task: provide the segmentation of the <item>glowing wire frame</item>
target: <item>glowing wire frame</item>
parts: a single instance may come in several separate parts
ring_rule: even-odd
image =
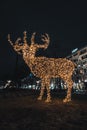
[[[42,40],[44,43],[43,45],[35,44],[34,38],[35,40],[35,34],[37,33],[33,33],[31,39],[31,45],[28,44],[27,39],[27,35],[25,30],[23,40],[24,43],[23,44],[19,44],[19,41],[21,41],[21,38],[18,38],[15,43],[14,45],[10,38],[10,35],[8,35],[8,40],[13,47],[15,51],[19,53],[19,54],[23,54],[23,58],[31,70],[31,71],[33,74],[41,79],[41,89],[40,94],[38,98],[38,100],[42,100],[42,99],[44,92],[45,86],[47,90],[47,97],[46,102],[51,102],[50,87],[50,82],[51,78],[55,78],[59,77],[65,81],[68,87],[67,94],[64,100],[63,101],[63,102],[67,102],[71,101],[71,92],[73,84],[72,77],[73,72],[75,68],[75,64],[71,61],[65,58],[54,58],[40,57],[36,57],[35,55],[36,51],[40,48],[42,48],[46,49],[48,46],[50,42],[50,39],[48,34],[42,35]]]

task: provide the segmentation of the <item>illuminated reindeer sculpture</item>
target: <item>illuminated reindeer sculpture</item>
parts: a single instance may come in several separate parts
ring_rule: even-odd
[[[64,80],[67,84],[68,88],[66,97],[63,101],[63,102],[67,102],[71,101],[71,92],[73,84],[72,77],[72,76],[75,66],[73,62],[65,58],[54,58],[40,57],[36,57],[35,55],[36,51],[40,48],[42,48],[46,49],[48,47],[50,40],[48,34],[42,35],[42,41],[45,43],[41,45],[37,44],[36,45],[34,40],[35,38],[35,34],[34,32],[31,38],[31,44],[30,46],[27,42],[27,36],[26,32],[24,32],[23,43],[19,42],[21,41],[21,38],[18,38],[15,43],[16,44],[13,44],[10,38],[10,35],[8,35],[8,40],[13,47],[15,51],[19,52],[18,53],[23,55],[23,58],[25,62],[29,67],[31,70],[31,71],[33,74],[41,79],[41,89],[40,94],[38,98],[38,100],[42,100],[42,97],[44,93],[45,88],[46,86],[47,92],[47,97],[46,102],[51,102],[50,87],[50,82],[51,78],[55,78],[59,77]]]

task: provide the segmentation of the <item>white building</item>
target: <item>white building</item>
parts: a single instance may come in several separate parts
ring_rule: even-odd
[[[71,54],[68,56],[66,57],[69,59],[73,61],[79,65],[79,66],[82,65],[84,67],[82,68],[87,68],[87,46],[84,47],[80,49],[77,48],[73,50]]]
[[[73,88],[80,90],[85,89],[83,88],[87,87],[87,46],[84,47],[80,49],[77,48],[73,50],[71,54],[70,55],[65,58],[67,58],[76,63],[77,64],[76,71],[78,71],[78,74],[77,72],[75,76],[78,77],[78,82],[74,82]]]

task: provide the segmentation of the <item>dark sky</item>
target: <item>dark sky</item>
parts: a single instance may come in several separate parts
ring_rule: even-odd
[[[46,0],[32,0],[31,2],[28,0],[23,0],[19,1],[15,0],[14,1],[10,0],[6,0],[8,1],[3,0],[0,4],[0,79],[9,78],[16,77],[14,76],[19,76],[25,73],[26,69],[23,59],[17,55],[7,41],[7,33],[11,33],[13,40],[14,41],[15,41],[17,37],[22,36],[23,32],[23,31],[27,30],[29,37],[35,31],[38,35],[42,33],[48,33],[51,39],[50,45],[49,45],[48,49],[44,52],[43,50],[39,51],[38,55],[43,55],[49,57],[64,57],[70,54],[72,49],[84,47],[87,43],[87,6],[85,2],[68,1],[68,2],[62,0],[58,2],[58,0],[56,1]]]

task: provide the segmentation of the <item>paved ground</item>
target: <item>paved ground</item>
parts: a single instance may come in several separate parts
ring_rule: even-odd
[[[65,104],[62,101],[62,100],[65,95],[64,93],[60,92],[61,93],[56,92],[52,92],[52,96],[53,98],[52,103],[44,103],[45,97],[44,97],[43,101],[37,101],[36,98],[38,97],[39,93],[35,91],[23,90],[15,90],[9,89],[11,90],[0,90],[0,130],[87,130],[87,95],[72,95],[73,100],[72,101],[72,102]]]

